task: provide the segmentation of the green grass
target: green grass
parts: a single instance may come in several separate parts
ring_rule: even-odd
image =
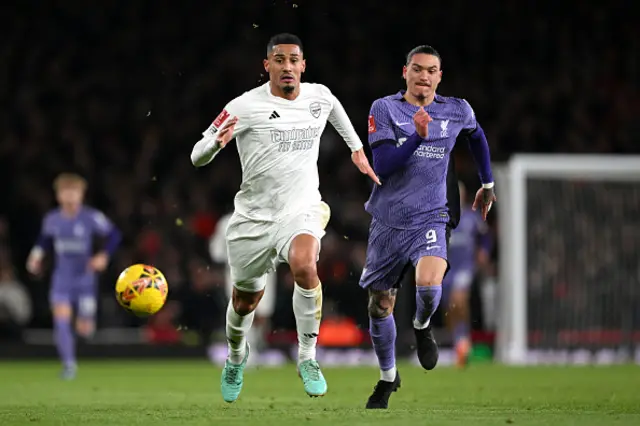
[[[239,400],[233,404],[223,403],[219,391],[219,370],[204,362],[178,361],[125,362],[82,362],[78,378],[71,383],[57,380],[57,365],[53,363],[0,363],[0,425],[14,426],[25,425],[117,425],[121,426],[140,425],[323,425],[327,426],[390,425],[566,425],[640,425],[640,368],[633,366],[603,367],[557,367],[509,368],[486,365],[472,366],[464,373],[451,368],[440,368],[428,373],[407,365],[400,366],[404,386],[391,398],[391,409],[384,411],[364,411],[363,406],[379,374],[374,368],[337,368],[324,370],[330,390],[324,398],[312,399],[305,395],[294,367],[250,370],[245,374],[245,387]]]

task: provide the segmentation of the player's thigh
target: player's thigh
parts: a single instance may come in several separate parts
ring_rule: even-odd
[[[283,222],[282,226],[277,235],[277,243],[278,258],[280,262],[291,264],[294,256],[296,262],[306,263],[311,262],[315,263],[318,259],[321,248],[321,241],[325,234],[325,229],[330,217],[330,210],[327,204],[323,201],[311,206],[306,210],[292,215]],[[296,240],[298,236],[305,236]]]
[[[260,292],[264,289],[265,281],[262,277],[267,273],[275,269],[276,253],[274,239],[276,228],[275,224],[262,222],[257,222],[232,218],[227,229],[227,243],[230,278],[235,288],[246,293],[255,293]]]
[[[362,288],[378,291],[385,291],[398,287],[404,271],[408,263],[409,259],[407,253],[408,247],[405,240],[405,231],[387,227],[373,219],[371,223],[369,233],[365,263],[359,283]]]
[[[448,259],[448,244],[449,232],[446,223],[431,223],[420,229],[415,231],[412,241],[410,257],[416,269],[416,285],[420,286],[441,285],[446,274],[449,268]]]

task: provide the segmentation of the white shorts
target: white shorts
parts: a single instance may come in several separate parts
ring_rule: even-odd
[[[326,203],[321,202],[307,210],[286,216],[280,222],[270,222],[254,221],[239,215],[234,214],[230,220],[226,233],[227,251],[231,277],[235,287],[239,290],[247,292],[258,292],[264,289],[266,282],[265,274],[275,271],[278,263],[288,263],[289,250],[291,243],[296,236],[303,234],[308,234],[313,236],[320,242],[325,233],[325,229],[330,217],[330,208]]]
[[[450,271],[453,275],[452,280],[452,288],[455,290],[467,290],[470,288],[474,278],[474,272],[471,270],[465,269],[457,271]]]

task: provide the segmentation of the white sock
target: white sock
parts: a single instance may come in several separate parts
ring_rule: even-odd
[[[380,370],[380,380],[382,380],[388,382],[392,382],[395,380],[396,374],[396,368],[395,366],[390,369],[386,371],[382,370]]]
[[[416,318],[414,318],[413,323],[413,327],[418,330],[422,330],[428,327],[430,323],[430,319],[425,322],[427,323],[421,324],[419,323]]]
[[[226,318],[226,335],[229,348],[229,361],[234,364],[240,364],[243,360],[246,354],[246,336],[252,325],[255,314],[255,312],[251,312],[250,314],[243,316],[238,315],[233,308],[232,301],[230,301],[227,309]]]
[[[316,353],[316,345],[321,321],[322,309],[322,288],[320,283],[316,288],[308,290],[302,288],[297,284],[295,284],[293,294],[293,309],[296,321],[299,347],[298,352],[298,363],[311,359],[315,359]]]

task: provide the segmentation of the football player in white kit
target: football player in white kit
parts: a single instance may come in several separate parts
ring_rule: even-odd
[[[235,137],[242,169],[242,183],[234,201],[235,208],[226,232],[229,265],[234,288],[226,317],[226,330],[229,352],[221,377],[221,390],[224,401],[233,402],[238,398],[243,384],[243,373],[250,351],[246,335],[253,321],[255,309],[263,294],[267,274],[273,271],[278,263],[288,263],[294,278],[293,307],[298,333],[298,371],[308,396],[323,396],[327,391],[327,385],[315,358],[322,311],[322,291],[316,268],[322,238],[330,215],[330,209],[321,199],[317,166],[320,137],[329,120],[352,151],[351,158],[360,171],[380,184],[365,155],[362,144],[342,105],[327,87],[320,84],[300,83],[301,76],[306,67],[301,40],[292,34],[280,34],[271,38],[267,46],[267,57],[263,62],[270,81],[243,94],[227,104],[193,148],[191,159],[196,168],[206,165]]]

